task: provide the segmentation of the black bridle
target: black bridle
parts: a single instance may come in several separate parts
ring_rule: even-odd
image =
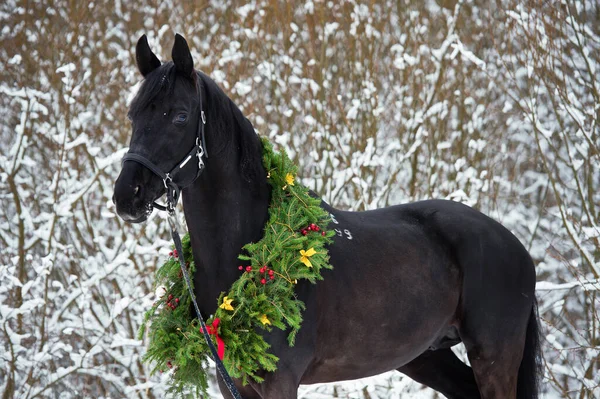
[[[178,201],[182,189],[190,185],[200,176],[203,171],[205,166],[203,157],[209,158],[206,149],[204,128],[206,123],[206,119],[202,104],[202,96],[200,91],[199,84],[197,84],[197,90],[199,99],[199,106],[200,112],[196,134],[195,144],[188,154],[169,171],[165,173],[156,165],[151,161],[141,155],[129,152],[124,155],[121,162],[122,166],[126,161],[132,161],[140,163],[162,179],[165,187],[167,202],[166,206],[153,202],[152,206],[163,211],[173,212]],[[190,167],[196,162],[190,162],[195,156],[197,159],[197,171],[192,175],[193,169]],[[186,179],[186,176],[193,176],[190,178]]]
[[[182,160],[166,173],[151,161],[138,154],[127,152],[122,159],[122,165],[128,161],[138,162],[150,170],[162,179],[166,190],[166,207],[153,202],[152,206],[162,211],[167,211],[171,234],[177,251],[181,269],[204,337],[208,345],[217,368],[226,386],[235,399],[242,399],[219,356],[210,336],[208,329],[199,309],[192,287],[191,282],[184,258],[184,254],[179,233],[179,228],[175,213],[175,209],[182,189],[192,184],[201,174],[205,167],[203,157],[209,158],[206,149],[204,129],[206,123],[206,119],[202,104],[202,94],[198,76],[194,75],[199,102],[200,113],[196,133],[195,145]],[[197,165],[197,170],[192,174],[191,165]],[[195,156],[198,162],[191,162]]]

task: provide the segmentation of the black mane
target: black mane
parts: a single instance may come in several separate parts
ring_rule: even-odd
[[[216,140],[215,134],[226,139],[220,142],[222,146],[217,150],[217,154],[223,151],[232,150],[232,146],[237,146],[240,156],[239,161],[240,171],[244,181],[251,184],[251,188],[255,188],[255,184],[265,180],[265,174],[262,164],[262,146],[251,122],[243,115],[241,111],[211,78],[201,72],[197,72],[203,97],[203,106],[207,115],[207,129],[215,133],[212,137]]]

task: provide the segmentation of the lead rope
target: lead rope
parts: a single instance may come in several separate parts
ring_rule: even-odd
[[[192,300],[197,317],[199,319],[202,333],[210,349],[213,359],[226,387],[235,399],[242,399],[239,393],[220,358],[209,334],[207,327],[199,309],[191,284],[189,275],[185,263],[183,250],[179,233],[178,224],[175,213],[175,209],[172,207],[168,213],[168,221],[171,229],[171,233],[177,252],[181,268],[189,294]],[[171,204],[171,199],[169,198],[166,200]]]
[[[192,301],[196,315],[200,323],[201,330],[210,350],[217,369],[225,385],[234,399],[242,399],[233,381],[220,358],[209,334],[208,329],[199,309],[192,287],[190,279],[185,263],[183,250],[181,240],[179,233],[179,224],[176,218],[175,208],[179,197],[179,190],[170,190],[167,186],[173,184],[178,188],[172,181],[168,185],[166,179],[164,179],[165,186],[167,194],[167,206],[163,209],[167,211],[169,226],[170,226],[172,238],[176,248],[180,265],[190,297]],[[206,124],[206,119],[202,105],[202,96],[199,94],[199,107],[201,111],[199,125],[202,134],[196,136],[196,147],[201,150],[197,153],[199,173],[203,170],[204,166],[202,156],[208,156],[205,143],[204,125]],[[196,87],[198,92],[200,92],[200,85],[198,80],[196,80]]]

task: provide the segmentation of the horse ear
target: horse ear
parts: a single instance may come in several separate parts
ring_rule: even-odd
[[[147,38],[145,34],[140,37],[137,43],[136,48],[136,60],[138,68],[141,74],[145,77],[150,73],[161,65],[160,61],[152,51],[149,46]]]
[[[180,35],[176,34],[175,38],[175,42],[172,51],[172,58],[177,70],[185,76],[191,77],[194,71],[193,62],[191,54],[187,43],[185,39]]]

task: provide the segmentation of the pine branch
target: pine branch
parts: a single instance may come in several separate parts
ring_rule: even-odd
[[[261,371],[276,371],[278,357],[268,352],[270,345],[264,340],[262,332],[275,328],[288,331],[288,344],[293,347],[297,333],[301,327],[305,305],[296,297],[294,289],[299,279],[306,279],[312,283],[322,279],[321,270],[330,268],[327,245],[331,244],[334,232],[322,230],[330,221],[328,213],[320,207],[320,200],[309,195],[309,190],[295,181],[296,168],[285,152],[275,153],[270,143],[263,138],[263,162],[272,191],[268,222],[265,226],[263,238],[259,242],[246,244],[239,258],[250,265],[248,270],[243,270],[227,294],[221,294],[216,303],[220,306],[207,325],[219,320],[218,333],[226,345],[224,363],[233,377],[242,378],[245,384],[249,377],[258,382],[264,380],[257,374]],[[140,333],[140,338],[148,328],[149,344],[144,360],[155,363],[154,372],[174,367],[171,391],[180,392],[188,385],[193,385],[200,394],[206,392],[207,386],[206,368],[209,357],[209,350],[190,308],[191,302],[182,278],[177,255],[184,256],[192,274],[195,269],[189,235],[182,239],[184,254],[175,254],[156,272],[156,285],[165,287],[165,293],[146,314]]]

